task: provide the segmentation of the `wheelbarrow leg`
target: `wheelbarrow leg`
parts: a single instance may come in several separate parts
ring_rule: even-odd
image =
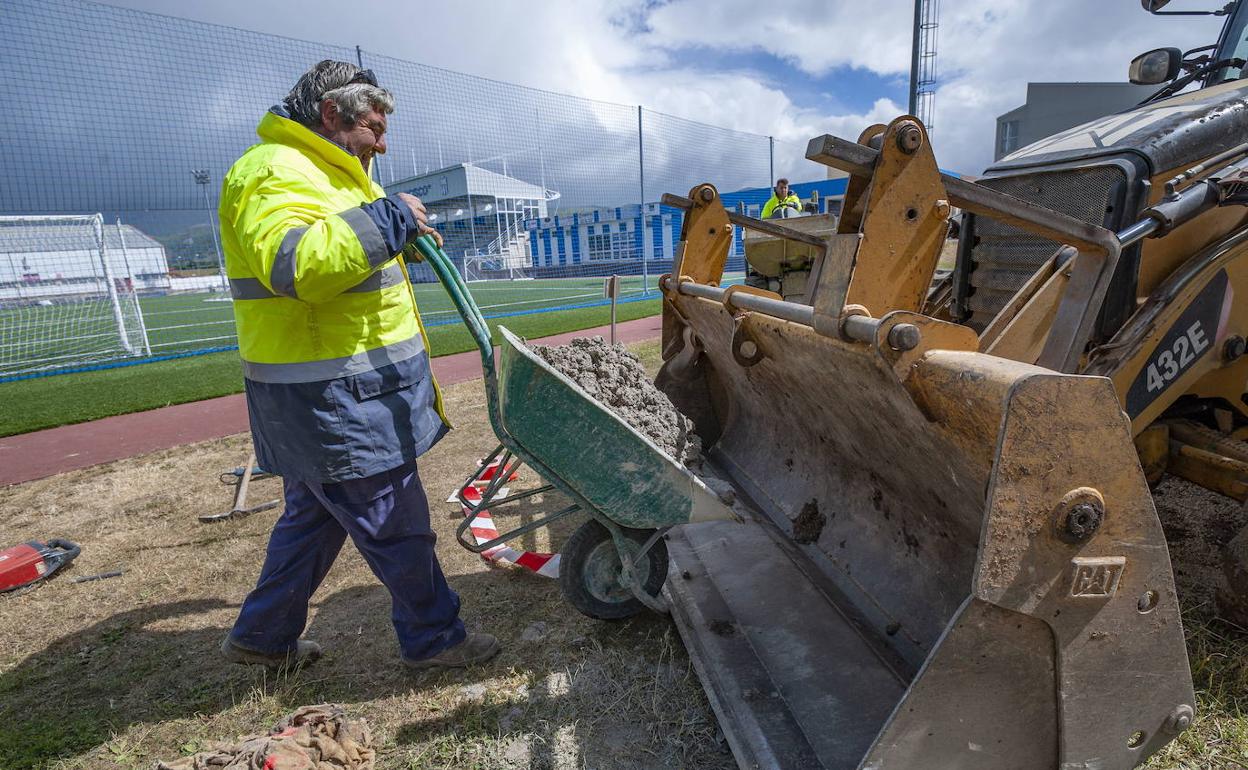
[[[636,568],[647,553],[669,528],[655,530],[643,544],[639,545],[625,534],[620,526],[606,517],[594,517],[611,532],[612,539],[619,554],[621,566],[620,583],[631,592],[635,598],[648,608],[660,614],[670,614],[670,607],[662,595],[655,596],[648,594],[637,577]]]

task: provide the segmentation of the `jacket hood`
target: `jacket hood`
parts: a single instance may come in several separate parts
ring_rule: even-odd
[[[357,157],[350,154],[340,145],[318,134],[289,118],[281,106],[274,106],[262,117],[255,132],[263,141],[286,145],[297,149],[344,170],[366,189],[373,190],[373,183]]]

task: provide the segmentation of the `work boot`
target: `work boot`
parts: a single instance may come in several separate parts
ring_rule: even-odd
[[[495,636],[485,633],[469,633],[462,642],[428,658],[417,660],[403,658],[403,663],[412,669],[421,670],[440,667],[447,668],[459,668],[472,666],[487,661],[499,652],[501,646]]]
[[[270,668],[295,670],[318,660],[322,654],[322,648],[313,641],[302,639],[298,640],[295,650],[284,653],[271,654],[250,650],[239,646],[227,635],[221,646],[222,652],[230,662],[248,665],[263,665]]]

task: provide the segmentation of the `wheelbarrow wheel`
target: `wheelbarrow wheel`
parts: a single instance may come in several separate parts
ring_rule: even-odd
[[[561,549],[559,576],[561,590],[568,601],[580,612],[595,619],[612,620],[628,618],[646,608],[621,581],[621,561],[609,530],[596,520],[591,519],[583,524],[574,532]],[[636,568],[636,574],[648,594],[655,596],[659,594],[668,573],[668,555],[665,541],[661,537],[652,545]],[[652,530],[625,529],[626,535],[641,547],[650,538]]]

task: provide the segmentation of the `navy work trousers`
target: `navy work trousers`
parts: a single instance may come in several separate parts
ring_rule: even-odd
[[[392,617],[403,657],[414,660],[430,657],[464,640],[466,631],[458,616],[460,600],[446,582],[435,554],[436,537],[431,528],[428,503],[414,463],[364,478],[324,484],[284,479],[285,509],[272,530],[263,567],[255,589],[247,596],[230,636],[237,646],[267,654],[279,654],[293,650],[306,625],[309,600],[330,568],[348,534],[392,597]]]

